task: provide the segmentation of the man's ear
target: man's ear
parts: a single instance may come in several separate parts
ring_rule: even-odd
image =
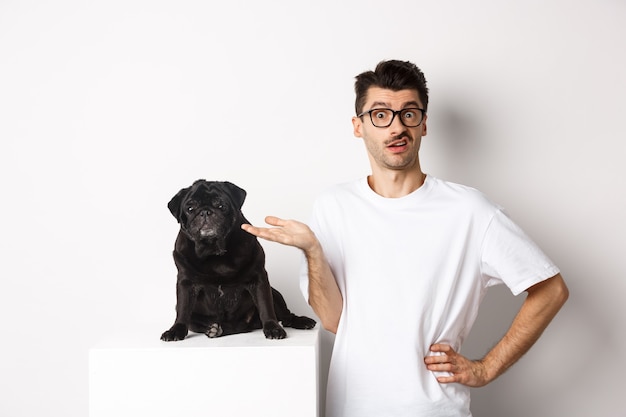
[[[428,115],[424,114],[422,122],[420,126],[422,129],[422,135],[420,136],[426,136],[427,134],[427,116]]]
[[[355,137],[357,137],[361,138],[362,136],[362,129],[363,123],[361,118],[356,116],[354,116],[353,118],[352,116],[353,132]]]

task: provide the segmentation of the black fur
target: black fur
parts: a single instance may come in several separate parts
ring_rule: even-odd
[[[162,334],[161,340],[168,341],[183,340],[187,335],[189,330],[212,337],[245,332],[262,328],[266,338],[281,339],[287,336],[282,326],[311,330],[316,324],[315,320],[304,316],[297,316],[290,312],[282,295],[270,286],[265,266],[265,254],[257,238],[241,229],[241,225],[248,222],[240,211],[246,196],[246,191],[229,182],[197,180],[192,186],[180,190],[169,202],[168,208],[181,225],[175,245],[174,260],[178,270],[176,318],[174,325]]]

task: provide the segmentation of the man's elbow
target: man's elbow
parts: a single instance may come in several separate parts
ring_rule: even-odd
[[[336,335],[338,328],[340,315],[338,316],[334,314],[330,314],[316,311],[317,316],[319,317],[321,326],[326,330]],[[314,310],[315,312],[315,307]]]
[[[322,320],[321,323],[323,328],[328,331],[334,334],[338,333],[337,332],[338,326],[338,321],[332,320]]]
[[[552,278],[553,284],[553,292],[554,300],[561,306],[565,304],[569,297],[569,290],[563,279],[560,274],[558,274]]]
[[[543,299],[545,303],[553,305],[558,310],[563,306],[569,297],[569,290],[561,275],[559,274],[554,276],[540,283],[539,283],[528,289],[529,295],[535,295]]]
[[[342,315],[343,307],[342,299],[340,298],[333,303],[329,303],[326,299],[324,303],[319,303],[319,299],[309,296],[308,302],[319,319],[322,327],[326,330],[336,335],[339,325],[340,319]]]

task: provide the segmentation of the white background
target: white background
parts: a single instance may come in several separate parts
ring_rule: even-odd
[[[620,397],[625,361],[625,189],[626,4],[621,0],[435,1],[198,1],[110,0],[101,2],[0,0],[0,187],[2,191],[0,324],[0,415],[9,417],[51,415],[86,416],[88,408],[88,349],[101,339],[121,331],[150,332],[156,339],[173,321],[175,269],[170,256],[178,225],[165,206],[172,195],[198,178],[232,181],[249,191],[243,213],[257,225],[269,214],[306,220],[314,197],[326,186],[366,175],[370,170],[362,143],[352,136],[353,77],[384,59],[412,60],[425,71],[430,86],[429,131],[422,148],[423,167],[430,174],[479,188],[504,207],[559,265],[572,293],[569,302],[530,353],[494,384],[473,392],[473,412],[478,417],[626,416]],[[522,299],[497,288],[489,294],[464,353],[481,356],[503,333]],[[299,255],[295,249],[265,243],[270,279],[296,313],[311,313],[296,285]]]

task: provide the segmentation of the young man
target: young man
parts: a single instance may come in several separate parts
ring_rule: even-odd
[[[325,328],[336,334],[329,373],[326,417],[369,417],[396,416],[469,417],[469,388],[483,386],[497,378],[532,346],[568,298],[568,291],[558,269],[524,233],[495,205],[474,189],[435,178],[422,172],[419,157],[421,139],[427,132],[428,91],[423,73],[411,62],[383,61],[377,67],[356,77],[356,116],[352,119],[355,136],[363,138],[373,173],[366,178],[333,187],[317,199],[310,224],[270,217],[265,220],[272,228],[259,228],[244,224],[243,229],[261,238],[300,248],[306,260],[301,281],[303,292]],[[505,283],[515,295],[527,291],[527,297],[505,336],[481,360],[471,360],[458,353],[476,317],[480,303],[488,287],[499,283]]]

